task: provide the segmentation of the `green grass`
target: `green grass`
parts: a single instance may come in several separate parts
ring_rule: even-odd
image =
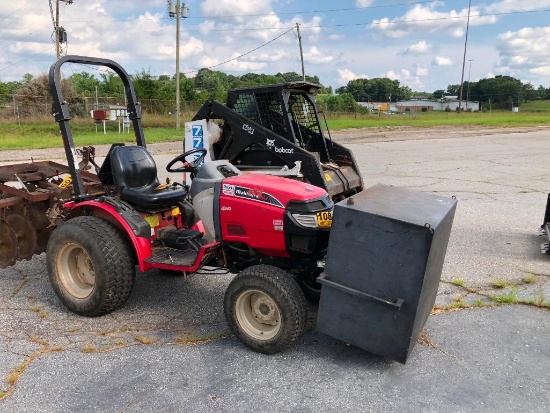
[[[462,287],[463,285],[464,287],[464,280],[456,278],[454,278],[451,282],[453,285]]]
[[[550,112],[550,100],[534,100],[536,101],[525,102],[527,103],[522,103],[519,109],[520,112],[539,111],[543,111]]]
[[[51,118],[42,118],[17,124],[12,121],[0,121],[0,150],[17,149],[27,149],[31,148],[38,149],[52,147],[62,147],[61,135],[58,124]],[[129,133],[118,133],[118,123],[107,123],[106,134],[104,134],[102,125],[98,125],[96,134],[96,127],[92,119],[72,119],[70,124],[74,142],[76,147],[92,145],[109,144],[120,142],[135,142],[132,128]],[[169,117],[151,116],[142,118],[146,143],[172,141],[182,141],[184,134],[184,126],[183,121],[179,131],[176,130],[173,119]]]
[[[404,114],[400,115],[396,114],[392,115],[371,115],[330,116],[327,120],[330,128],[335,129],[373,127],[387,127],[408,126],[421,128],[443,126],[447,125],[456,126],[501,127],[539,126],[541,125],[550,124],[550,111],[540,112],[528,112],[512,113],[507,111],[479,112],[465,112],[461,113],[432,111],[433,112],[417,113],[414,115]]]
[[[436,127],[448,125],[461,127],[491,127],[496,128],[550,125],[550,101],[523,103],[518,114],[507,111],[479,112],[417,112],[412,116],[408,114],[398,115],[380,115],[328,114],[328,123],[331,130],[354,128],[389,128],[405,126],[423,128]],[[18,125],[13,119],[0,121],[0,150],[61,147],[62,143],[58,125],[50,116],[31,120],[23,119]],[[133,130],[128,134],[119,134],[117,122],[107,123],[107,135],[103,134],[101,125],[98,126],[98,134],[92,120],[88,118],[78,118],[70,121],[73,137],[76,147],[134,141]],[[168,141],[181,141],[184,135],[184,122],[190,119],[182,119],[180,131],[176,130],[174,120],[171,116],[144,115],[142,119],[146,141],[150,143]]]
[[[517,303],[518,299],[517,295],[518,291],[517,287],[512,287],[510,291],[499,295],[494,296],[490,296],[490,299],[494,302],[502,304],[510,304]]]
[[[523,278],[523,282],[527,284],[533,283],[535,280],[535,275],[531,273],[529,274]]]
[[[483,299],[482,298],[478,298],[474,301],[473,306],[476,307],[482,307],[486,305],[487,305]]]
[[[505,280],[496,280],[491,283],[494,288],[503,289],[501,288],[506,288],[509,284],[509,282]]]

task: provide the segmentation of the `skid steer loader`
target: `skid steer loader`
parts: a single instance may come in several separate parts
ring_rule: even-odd
[[[342,200],[363,190],[363,181],[357,164],[350,150],[332,140],[324,114],[318,111],[314,94],[321,86],[306,82],[291,82],[283,84],[229,90],[227,97],[227,106],[213,100],[208,100],[196,114],[190,123],[186,124],[186,149],[203,145],[209,147],[212,160],[227,159],[244,172],[267,173],[299,179],[325,189],[334,201]],[[321,115],[325,121],[323,130]],[[201,142],[199,138],[206,138],[206,142]]]

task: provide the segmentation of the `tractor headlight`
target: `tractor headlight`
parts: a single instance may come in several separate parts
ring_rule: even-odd
[[[316,216],[311,214],[305,214],[293,213],[292,216],[296,221],[298,224],[304,227],[309,228],[317,228],[317,223]]]
[[[308,214],[292,213],[291,215],[296,221],[300,225],[307,228],[330,228],[332,224],[332,210],[325,210],[312,214]]]

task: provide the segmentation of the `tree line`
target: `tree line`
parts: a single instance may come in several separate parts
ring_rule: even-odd
[[[464,82],[462,94],[464,100],[469,98],[469,100],[478,101],[485,107],[489,105],[494,108],[508,109],[515,106],[519,106],[525,102],[537,100],[550,100],[550,88],[546,88],[541,85],[536,89],[532,83],[528,82],[524,83],[520,80],[510,76],[502,75],[498,75],[492,78],[485,78],[475,82]],[[458,96],[460,92],[460,84],[448,85],[447,90],[436,90],[434,93],[434,98],[440,98],[445,95],[451,95]]]
[[[321,85],[318,98],[321,107],[326,110],[354,112],[362,109],[356,102],[394,102],[420,96],[430,99],[442,99],[445,95],[458,96],[460,92],[460,84],[448,85],[446,90],[440,89],[431,93],[413,91],[410,87],[401,85],[399,81],[386,78],[359,79],[350,80],[347,85],[336,89],[334,94],[331,86],[326,87]],[[208,69],[200,69],[195,77],[187,77],[184,73],[180,74],[180,95],[182,102],[196,102],[200,105],[210,97],[224,103],[228,89],[282,83],[302,80],[302,76],[295,72],[278,73],[274,75],[250,73],[240,76],[236,76]],[[482,79],[476,82],[464,82],[463,99],[479,101],[485,108],[487,104],[494,108],[508,108],[519,105],[524,102],[539,99],[545,100],[550,99],[550,89],[540,85],[537,89],[530,83],[523,83],[519,80],[509,76],[498,75],[493,78]],[[79,102],[85,97],[114,97],[123,100],[123,85],[119,77],[111,72],[78,72],[64,78],[62,84],[64,96],[70,102]],[[154,105],[148,106],[153,110],[160,112],[173,110],[175,93],[175,76],[164,75],[156,76],[148,70],[143,69],[131,75],[138,99],[152,101],[167,102],[164,106],[154,109]],[[17,99],[23,109],[31,107],[37,97],[47,99],[50,94],[46,75],[35,77],[27,72],[20,81],[0,82],[0,102],[7,112],[13,95],[17,95]],[[313,83],[320,84],[319,76],[306,76],[306,81]]]
[[[524,83],[514,77],[502,75],[498,75],[494,77],[482,79],[476,82],[464,82],[462,93],[462,99],[480,102],[481,107],[487,107],[509,109],[515,106],[519,106],[524,102],[536,100],[550,100],[550,88],[546,88],[542,85],[535,89],[534,85],[530,82]],[[336,93],[341,94],[349,93],[357,102],[394,102],[402,100],[407,100],[413,97],[421,97],[429,99],[440,100],[446,96],[460,96],[460,84],[448,85],[446,90],[440,89],[432,93],[422,92],[413,92],[408,86],[400,86],[399,81],[386,78],[373,78],[371,79],[356,79],[349,82],[346,86],[336,89]]]
[[[240,76],[229,75],[223,72],[206,69],[202,69],[192,78],[180,73],[180,95],[182,100],[189,101],[203,101],[209,98],[213,98],[220,101],[225,101],[228,89],[298,81],[302,81],[302,76],[294,72],[278,73],[273,75],[250,73]],[[79,72],[71,75],[64,79],[68,84],[70,94],[78,96],[91,96],[110,97],[122,95],[123,91],[123,85],[121,79],[115,74],[111,72],[101,72],[96,75],[88,72]],[[138,98],[143,99],[173,100],[175,95],[175,76],[162,75],[158,76],[151,74],[150,70],[143,69],[131,75]],[[36,78],[27,73],[21,81],[0,82],[0,95],[23,95],[33,92],[39,93],[39,96],[49,94],[44,74]],[[306,76],[306,82],[320,84],[319,76]],[[332,87],[321,86],[321,93],[332,94]],[[40,90],[40,85],[45,86],[44,90]]]
[[[278,73],[273,75],[250,73],[240,76],[229,75],[223,72],[206,69],[200,69],[195,77],[188,77],[184,74],[180,73],[180,97],[182,102],[198,103],[202,105],[209,97],[225,103],[227,93],[229,89],[281,83],[303,80],[302,76],[294,72]],[[86,72],[79,72],[63,78],[62,82],[63,94],[66,100],[71,104],[78,115],[84,115],[88,105],[83,102],[85,98],[92,98],[97,96],[99,101],[109,98],[116,98],[120,101],[124,102],[124,92],[122,80],[115,73],[107,72],[90,73]],[[44,112],[45,103],[40,98],[49,98],[50,94],[47,76],[43,75],[36,77],[26,73],[20,81],[0,82],[0,103],[4,108],[4,112],[10,113],[13,96],[17,95],[18,111],[20,106],[22,112]],[[130,76],[134,84],[136,95],[141,102],[149,102],[147,107],[156,112],[173,112],[175,104],[175,76],[164,75],[156,76],[148,70],[143,69]],[[306,76],[306,82],[320,84],[319,76]],[[329,94],[333,93],[332,87],[325,87],[321,85],[320,93]],[[42,106],[41,110],[31,109],[38,104]]]

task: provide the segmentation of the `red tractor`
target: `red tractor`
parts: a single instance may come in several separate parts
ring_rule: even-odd
[[[286,148],[307,164],[303,174],[306,182],[269,174],[244,173],[223,157],[201,165],[207,149],[196,148],[179,155],[167,164],[167,172],[191,175],[192,185],[159,182],[155,162],[147,150],[141,122],[141,113],[130,77],[121,66],[110,60],[66,55],[50,67],[49,80],[53,96],[53,113],[60,127],[68,163],[69,176],[54,178],[37,170],[38,165],[10,166],[3,179],[19,178],[23,170],[28,189],[49,188],[47,218],[57,224],[47,243],[47,267],[50,281],[58,297],[69,310],[85,316],[98,316],[115,310],[127,300],[134,286],[136,264],[142,272],[152,269],[193,273],[206,266],[221,268],[237,274],[224,293],[224,311],[231,330],[244,344],[261,353],[275,353],[289,347],[306,328],[306,299],[320,300],[316,330],[364,349],[405,363],[435,302],[457,200],[380,185],[364,190],[352,153],[317,136],[322,145],[335,151],[324,161],[304,152],[313,144],[291,146],[259,124],[253,126],[216,104],[205,108],[205,120],[215,115],[224,119],[224,147],[233,149],[236,159],[255,160],[263,169],[273,161],[271,150]],[[65,62],[105,66],[115,71],[123,81],[128,104],[128,115],[133,124],[136,145],[113,144],[101,166],[95,162],[93,147],[82,151],[75,149],[69,122],[69,110],[61,92],[59,70]],[[31,232],[7,221],[23,220],[25,207],[34,200],[19,192],[20,196],[4,199],[3,239],[15,246]],[[240,137],[236,147],[231,143],[239,126],[255,139]],[[324,179],[327,190],[311,183]],[[96,176],[85,170],[90,164],[96,168]],[[23,214],[10,208],[23,204]],[[84,156],[78,163],[74,155]]]
[[[198,271],[204,266],[222,267],[237,274],[225,292],[224,311],[231,329],[242,342],[259,352],[274,353],[289,347],[304,329],[306,318],[305,294],[312,299],[318,298],[320,292],[315,280],[320,274],[327,249],[334,205],[326,190],[310,184],[275,176],[243,173],[226,160],[218,160],[200,165],[206,154],[206,149],[197,149],[181,154],[168,164],[167,171],[174,173],[191,173],[192,185],[160,183],[155,162],[146,147],[141,120],[141,113],[130,77],[122,67],[111,60],[66,55],[50,68],[49,80],[54,100],[53,113],[60,126],[72,181],[73,197],[60,202],[56,212],[60,224],[53,232],[47,244],[47,268],[51,283],[59,299],[70,311],[87,316],[98,316],[115,310],[127,300],[133,288],[137,264],[142,272],[154,268],[190,273]],[[61,92],[59,70],[67,62],[105,66],[115,71],[123,81],[128,102],[128,112],[135,134],[136,146],[113,145],[100,167],[90,158],[104,191],[90,193],[83,184],[81,167],[75,160],[75,149],[69,122],[69,110]]]

